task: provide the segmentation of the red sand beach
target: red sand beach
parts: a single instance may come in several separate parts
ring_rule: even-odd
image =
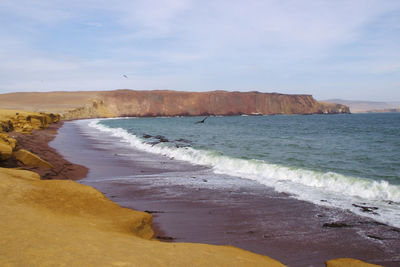
[[[368,262],[388,266],[400,266],[400,230],[342,210],[323,207],[294,199],[285,194],[275,192],[271,189],[249,182],[239,188],[227,191],[203,187],[190,187],[181,184],[167,183],[165,179],[169,179],[179,173],[195,173],[187,179],[202,179],[198,175],[207,168],[152,155],[125,147],[116,147],[114,143],[106,140],[94,139],[86,134],[73,122],[67,122],[59,129],[59,133],[50,145],[69,161],[81,164],[89,169],[87,177],[79,182],[95,187],[112,200],[122,206],[150,212],[154,217],[155,235],[161,240],[176,242],[197,242],[221,245],[231,245],[272,257],[291,266],[322,266],[326,260],[345,257],[357,258]],[[75,168],[76,172],[81,166],[71,165],[71,176]],[[199,180],[200,184],[208,181]]]

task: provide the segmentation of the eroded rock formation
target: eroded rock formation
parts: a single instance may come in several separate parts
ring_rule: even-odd
[[[44,161],[37,156],[23,149],[16,151],[17,147],[17,142],[14,138],[10,137],[8,133],[13,131],[23,133],[29,133],[33,130],[43,129],[48,127],[52,123],[59,121],[60,115],[44,113],[28,112],[0,109],[0,162],[14,157],[25,165],[34,166],[43,166],[51,168],[51,164]]]
[[[148,116],[188,116],[211,115],[243,115],[292,114],[320,114],[349,113],[348,107],[340,104],[318,102],[310,95],[289,95],[274,93],[213,91],[209,92],[189,92],[158,90],[150,91],[117,90],[113,91],[83,92],[18,93],[0,95],[0,105],[10,108],[28,108],[43,111],[61,113],[63,119],[72,119],[106,117],[133,116],[143,117]]]

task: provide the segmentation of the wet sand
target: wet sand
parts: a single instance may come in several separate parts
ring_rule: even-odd
[[[58,151],[66,160],[86,166],[89,170],[87,177],[79,182],[96,187],[112,200],[122,206],[153,213],[156,235],[161,240],[181,242],[196,242],[223,245],[232,245],[261,254],[267,255],[291,266],[323,266],[325,261],[334,258],[350,257],[385,266],[400,266],[400,230],[342,210],[323,207],[297,200],[251,181],[246,181],[236,178],[223,179],[219,177],[213,177],[211,170],[160,156],[153,155],[121,146],[116,146],[117,140],[102,139],[100,135],[94,138],[81,130],[75,122],[66,122],[50,145]],[[221,181],[221,186],[212,186]]]

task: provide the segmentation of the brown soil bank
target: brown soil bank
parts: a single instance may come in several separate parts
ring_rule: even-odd
[[[113,91],[81,92],[57,92],[35,93],[13,93],[0,95],[0,107],[12,109],[20,109],[60,113],[63,119],[71,119],[105,117],[134,116],[181,116],[218,115],[241,115],[292,114],[321,114],[350,113],[349,109],[346,105],[320,102],[316,101],[311,95],[289,95],[274,93],[213,91],[209,92],[189,92],[158,90],[150,91],[117,90]]]

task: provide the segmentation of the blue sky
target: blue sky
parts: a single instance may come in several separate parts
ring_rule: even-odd
[[[372,0],[262,0],[202,0],[130,0],[80,0],[61,1],[57,0],[0,0],[0,92],[80,90],[106,90],[124,88],[143,90],[156,89],[167,89],[193,91],[224,90],[274,92],[294,94],[311,94],[318,99],[337,98],[359,100],[400,101],[400,1]]]

